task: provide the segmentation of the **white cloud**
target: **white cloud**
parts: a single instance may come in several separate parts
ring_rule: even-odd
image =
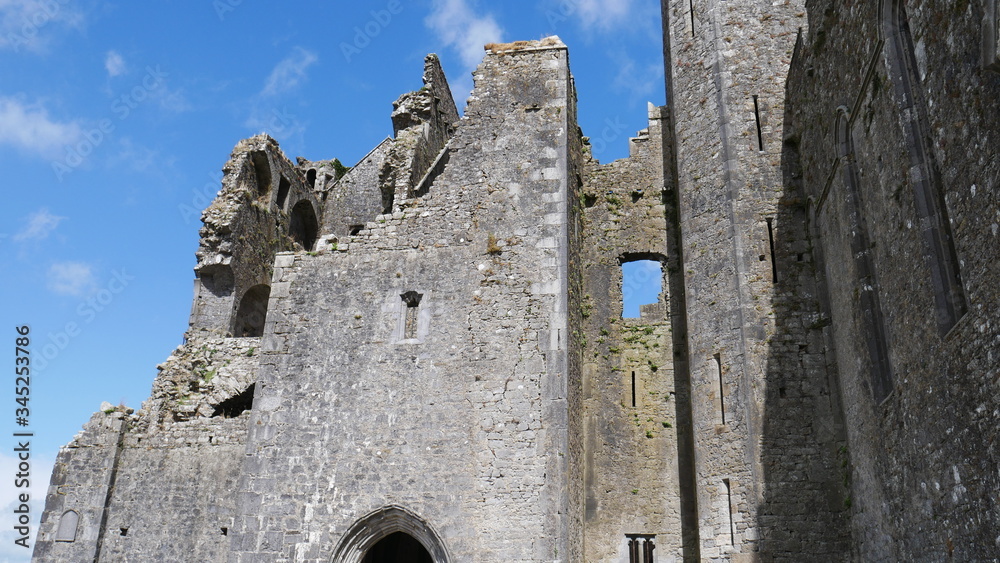
[[[597,27],[603,30],[607,30],[630,20],[634,0],[573,0],[576,14],[585,28]]]
[[[318,61],[317,55],[300,47],[296,47],[293,53],[278,63],[272,71],[268,78],[260,96],[270,97],[291,91],[297,88],[307,77],[306,71],[313,64]]]
[[[474,69],[484,57],[484,44],[502,41],[503,31],[492,15],[478,16],[464,0],[435,0],[431,14],[426,18],[425,23],[439,38],[445,45],[456,50],[466,68]]]
[[[84,23],[83,14],[71,2],[47,0],[0,0],[0,49],[11,49],[17,52],[30,51],[35,52],[44,51],[52,37],[58,37],[60,28],[70,27],[81,28]]]
[[[0,511],[6,515],[12,515],[14,510],[21,504],[18,498],[19,494],[25,493],[29,494],[29,507],[31,516],[29,545],[33,547],[41,514],[43,510],[45,498],[55,459],[31,452],[30,463],[30,484],[28,488],[16,488],[13,477],[18,471],[19,460],[8,454],[0,453],[0,475],[12,477],[0,480]],[[9,563],[28,563],[31,558],[31,551],[13,543],[19,536],[9,524],[0,528],[0,560]]]
[[[51,214],[47,208],[42,208],[28,216],[26,226],[12,237],[14,241],[43,240],[48,237],[51,232],[56,229],[59,224],[65,217],[56,216]]]
[[[76,123],[62,123],[50,119],[46,110],[39,104],[26,104],[18,99],[9,97],[0,97],[0,143],[5,143],[30,152],[49,157],[56,156],[66,145],[70,145],[78,139],[81,133],[81,127]]]
[[[114,77],[118,76],[125,72],[126,66],[123,57],[116,51],[112,50],[107,53],[105,59],[105,67],[110,77]]]
[[[662,62],[657,61],[640,66],[625,50],[616,50],[609,52],[609,56],[616,64],[618,71],[612,84],[615,91],[628,94],[630,103],[647,100],[658,93],[663,86],[663,71]]]
[[[90,265],[80,262],[56,262],[50,268],[48,274],[48,288],[52,291],[61,295],[82,296],[90,292],[96,287],[96,283],[93,269]]]

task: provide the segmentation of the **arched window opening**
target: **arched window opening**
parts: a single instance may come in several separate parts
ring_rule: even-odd
[[[234,288],[234,278],[231,268],[227,265],[216,264],[204,267],[199,272],[199,278],[202,286],[207,292],[216,297],[225,297],[231,295]]]
[[[78,513],[72,510],[64,512],[60,519],[56,534],[55,541],[60,542],[74,542],[76,537],[78,525],[79,517]]]
[[[270,287],[264,284],[260,284],[252,287],[246,292],[241,300],[233,326],[233,335],[237,337],[262,337],[267,310],[270,291]]]
[[[641,254],[624,256],[621,260],[622,318],[639,318],[645,316],[649,310],[648,306],[666,303],[663,299],[663,277],[662,260],[656,255]]]
[[[310,252],[315,244],[318,234],[318,222],[311,203],[307,200],[302,200],[295,205],[291,214],[291,220],[289,230],[289,236],[306,250]]]
[[[361,563],[433,563],[431,556],[420,542],[408,534],[401,532],[395,532],[385,537],[369,549]]]
[[[250,154],[255,173],[258,195],[264,195],[269,192],[271,185],[271,169],[268,157],[266,153],[262,151],[255,151]]]
[[[315,189],[315,185],[317,177],[317,172],[315,168],[307,170],[307,183],[310,189]]]
[[[287,199],[288,194],[290,190],[290,182],[283,175],[280,178],[276,204],[279,209],[284,209]]]

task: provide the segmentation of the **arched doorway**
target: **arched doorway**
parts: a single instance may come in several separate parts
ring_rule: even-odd
[[[431,556],[420,542],[408,534],[401,532],[395,532],[383,538],[370,548],[362,559],[362,563],[433,563]]]
[[[343,534],[331,558],[331,563],[450,563],[451,559],[441,538],[426,521],[407,509],[399,506],[384,506],[360,518]]]

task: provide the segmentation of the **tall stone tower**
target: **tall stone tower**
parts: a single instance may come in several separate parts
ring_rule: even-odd
[[[676,159],[676,190],[672,191],[683,280],[686,327],[685,363],[689,371],[691,427],[684,429],[692,446],[689,509],[697,514],[691,525],[690,554],[705,559],[751,560],[756,552],[802,560],[840,560],[849,549],[844,500],[848,494],[839,475],[843,433],[836,422],[840,407],[824,329],[829,322],[821,307],[810,239],[805,227],[804,196],[786,187],[786,179],[800,173],[785,166],[784,121],[785,82],[799,28],[806,25],[804,1],[663,0],[667,89]]]

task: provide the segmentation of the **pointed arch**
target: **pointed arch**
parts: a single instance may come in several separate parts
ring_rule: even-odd
[[[367,553],[378,543],[396,533],[402,533],[417,541],[429,553],[432,563],[450,563],[452,560],[442,540],[426,521],[404,507],[391,504],[378,509],[364,516],[354,523],[341,538],[331,558],[331,563],[362,563]]]
[[[904,0],[880,0],[879,6],[881,21],[880,29],[887,49],[888,70],[894,86],[905,143],[909,154],[909,179],[914,191],[916,212],[924,248],[923,253],[930,272],[936,308],[936,317],[940,332],[945,335],[968,310],[960,272],[960,265],[947,212],[939,167],[933,155],[926,102],[924,97]]]

